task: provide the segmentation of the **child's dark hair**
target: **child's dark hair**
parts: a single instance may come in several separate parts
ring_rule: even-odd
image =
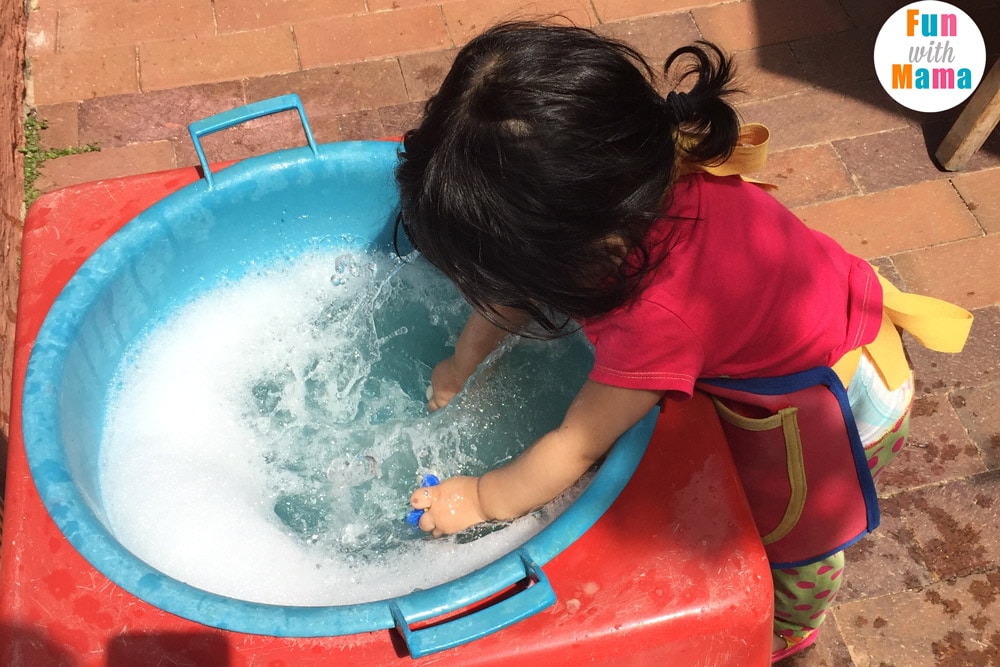
[[[696,77],[690,91],[663,97],[654,89],[655,73],[636,50],[587,29],[514,21],[484,31],[459,52],[438,93],[428,101],[420,127],[406,133],[396,173],[401,195],[400,222],[414,246],[455,283],[469,303],[499,324],[495,308],[502,306],[526,310],[548,335],[559,335],[567,318],[584,319],[603,315],[633,298],[655,260],[643,242],[650,223],[660,217],[679,162],[677,138],[681,125],[699,138],[685,148],[689,160],[705,163],[721,162],[730,155],[738,138],[738,117],[722,97],[730,92],[731,63],[717,47],[704,41],[674,51],[663,66],[665,74],[680,57],[693,62],[680,78]]]

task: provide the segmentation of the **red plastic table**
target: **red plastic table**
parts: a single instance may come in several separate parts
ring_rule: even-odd
[[[576,542],[544,567],[558,598],[555,606],[478,641],[413,661],[394,629],[340,637],[280,638],[223,631],[177,617],[144,602],[115,585],[85,561],[63,537],[42,505],[27,467],[20,425],[20,405],[25,371],[33,340],[53,300],[73,273],[101,242],[142,210],[199,177],[194,167],[75,186],[44,195],[30,209],[25,225],[15,355],[4,531],[0,561],[0,665],[7,667],[146,667],[151,665],[292,667],[318,665],[569,665],[588,664],[743,667],[769,664],[773,591],[766,559],[710,401],[702,397],[664,409],[649,448],[632,480],[605,515]]]

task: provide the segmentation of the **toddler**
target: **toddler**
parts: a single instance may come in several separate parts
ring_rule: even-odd
[[[704,41],[675,50],[662,70],[685,88],[662,96],[655,87],[657,76],[635,49],[582,28],[515,21],[489,29],[462,48],[438,93],[429,100],[420,126],[405,135],[397,176],[401,194],[400,224],[417,250],[452,280],[474,309],[451,355],[434,368],[429,406],[433,411],[448,404],[477,366],[509,332],[552,338],[580,326],[594,346],[594,366],[557,429],[544,435],[511,463],[478,477],[454,477],[413,493],[411,505],[424,511],[418,527],[440,537],[484,521],[513,519],[543,505],[569,487],[608,450],[615,440],[660,401],[689,399],[700,380],[714,378],[775,378],[835,365],[850,393],[851,409],[867,455],[883,466],[901,446],[913,393],[908,367],[890,383],[863,347],[892,326],[883,326],[883,290],[874,269],[826,236],[808,228],[764,190],[737,177],[707,174],[732,155],[740,133],[737,114],[726,100],[731,91],[732,62],[715,46]],[[774,562],[775,614],[774,660],[810,645],[842,581],[843,555],[840,547],[792,567]],[[772,474],[789,475],[783,465]]]

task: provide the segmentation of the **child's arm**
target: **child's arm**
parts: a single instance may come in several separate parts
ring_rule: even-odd
[[[473,311],[457,341],[454,354],[440,362],[433,370],[431,381],[432,394],[429,399],[429,407],[432,412],[445,406],[462,387],[478,366],[499,344],[509,332],[493,324],[477,311]],[[521,310],[497,308],[499,316],[507,320],[515,327],[526,325],[529,318]]]
[[[418,527],[437,536],[459,531],[486,520],[516,518],[550,501],[570,486],[607,451],[619,436],[636,423],[662,398],[662,392],[619,388],[587,381],[572,403],[560,427],[544,436],[513,461],[480,477],[457,477],[445,480],[438,486],[419,489],[411,496],[412,507],[425,510]]]

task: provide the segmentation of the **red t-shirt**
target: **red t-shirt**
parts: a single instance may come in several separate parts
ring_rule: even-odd
[[[605,316],[583,323],[584,331],[595,347],[595,364],[589,378],[597,382],[626,388],[660,390],[690,396],[697,378],[720,377],[773,377],[833,363],[848,351],[874,340],[882,319],[882,291],[870,264],[846,252],[832,239],[809,228],[765,191],[738,178],[693,174],[678,179],[667,214],[651,227],[649,239],[651,251],[667,253],[638,299]]]

